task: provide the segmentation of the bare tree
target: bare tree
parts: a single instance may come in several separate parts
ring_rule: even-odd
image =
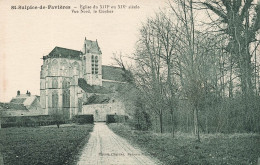
[[[166,89],[164,93],[166,101],[166,103],[170,112],[171,118],[171,131],[174,138],[175,125],[174,127],[174,110],[177,109],[177,95],[176,97],[178,87],[177,86],[176,81],[174,77],[177,72],[176,68],[174,68],[174,61],[176,58],[174,53],[175,47],[175,39],[176,41],[174,23],[171,17],[166,14],[168,13],[161,12],[156,15],[156,17],[153,22],[153,30],[154,30],[159,41],[162,44],[161,53],[157,55],[160,56],[164,62],[165,66],[165,69],[167,73],[166,79],[165,86]]]
[[[162,83],[164,78],[164,75],[163,61],[161,57],[162,51],[162,44],[159,38],[157,33],[154,28],[155,23],[153,19],[148,19],[147,23],[142,26],[141,31],[141,36],[137,46],[138,46],[135,56],[136,63],[139,69],[139,73],[137,75],[136,73],[138,86],[140,90],[144,92],[144,97],[146,97],[150,106],[153,111],[159,118],[160,132],[163,133],[163,110],[164,102],[163,87]]]
[[[227,51],[231,53],[231,62],[235,62],[237,66],[240,70],[240,76],[241,88],[245,102],[245,104],[248,104],[248,100],[249,96],[253,94],[252,76],[253,72],[253,66],[251,61],[252,55],[250,52],[250,44],[256,41],[256,36],[259,32],[260,26],[260,3],[256,4],[253,4],[253,0],[244,0],[246,1],[238,0],[220,0],[216,1],[215,0],[201,3],[208,9],[217,15],[219,19],[214,20],[214,24],[218,26],[220,31],[225,35],[229,36],[229,42],[226,48]],[[219,26],[222,24],[224,26]]]
[[[254,50],[249,48],[250,44],[255,41],[253,39],[246,47],[245,44],[251,32],[255,20],[250,19],[251,15],[257,20],[258,14],[254,15],[251,9],[248,9],[248,13],[246,17],[242,22],[244,29],[240,29],[242,34],[237,34],[238,30],[238,24],[233,22],[229,27],[230,20],[227,23],[223,20],[224,25],[218,27],[224,29],[225,34],[228,38],[215,31],[210,31],[210,26],[216,22],[209,24],[203,24],[207,28],[199,29],[198,19],[193,15],[206,10],[195,10],[194,4],[201,4],[212,10],[209,5],[220,7],[224,1],[207,1],[206,3],[196,2],[192,0],[173,0],[169,5],[170,10],[166,10],[156,13],[155,17],[149,19],[142,25],[134,56],[134,66],[131,70],[131,76],[132,83],[137,92],[132,95],[137,97],[132,102],[138,110],[137,120],[139,124],[143,119],[139,115],[150,115],[153,126],[158,127],[161,133],[165,131],[170,130],[173,136],[175,131],[186,124],[186,130],[190,131],[189,126],[193,127],[194,132],[200,142],[200,131],[209,132],[209,130],[219,132],[224,131],[230,131],[235,128],[238,130],[257,130],[256,126],[258,122],[252,112],[257,108],[258,102],[250,105],[247,97],[246,104],[250,106],[250,113],[244,117],[239,114],[244,107],[244,102],[240,103],[240,96],[252,95],[252,90],[259,90],[255,87],[259,84],[259,79],[257,57],[257,45]],[[251,64],[251,71],[247,68],[249,61],[245,62],[242,59],[248,58],[248,54],[254,54],[254,70]],[[115,61],[125,70],[127,70],[121,54]],[[234,14],[234,1],[227,1],[233,3],[230,12]],[[254,89],[252,83],[253,71],[255,75],[254,84]],[[237,79],[240,79],[240,87],[236,85]],[[251,102],[257,102],[258,98],[255,97]],[[225,13],[226,9],[221,8],[221,12]],[[240,7],[238,11],[247,10]],[[238,92],[242,88],[242,95]],[[243,122],[239,123],[242,118],[244,118]],[[242,6],[249,2],[245,1]],[[237,16],[233,16],[232,19],[237,18]],[[251,72],[251,75],[244,74]],[[231,13],[226,13],[227,17]],[[253,35],[257,35],[257,30]],[[236,106],[237,103],[242,106]],[[258,11],[258,7],[254,8]],[[245,37],[244,41],[240,41]]]

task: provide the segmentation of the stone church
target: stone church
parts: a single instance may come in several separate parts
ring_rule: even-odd
[[[60,47],[56,47],[47,55],[43,57],[43,65],[41,66],[40,79],[40,103],[45,113],[49,115],[56,114],[61,114],[67,119],[71,118],[75,115],[88,114],[94,114],[94,121],[104,121],[107,114],[115,114],[124,115],[125,113],[123,104],[116,98],[116,89],[126,83],[123,76],[123,71],[120,67],[106,66],[102,66],[102,52],[97,41],[92,41],[85,38],[82,51],[74,50]]]

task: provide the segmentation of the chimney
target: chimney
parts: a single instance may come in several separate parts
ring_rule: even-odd
[[[20,90],[17,91],[17,96],[21,95],[20,94]]]
[[[27,89],[26,95],[30,96],[31,94]]]

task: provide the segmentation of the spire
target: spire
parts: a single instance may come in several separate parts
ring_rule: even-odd
[[[102,55],[102,53],[98,43],[97,39],[96,38],[96,42],[98,50]]]
[[[87,41],[86,36],[85,38],[82,51],[84,55],[86,52],[86,39]]]

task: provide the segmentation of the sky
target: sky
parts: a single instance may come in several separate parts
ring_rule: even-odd
[[[16,96],[17,89],[24,93],[28,90],[34,95],[39,95],[40,91],[40,70],[42,63],[42,56],[46,55],[56,46],[78,50],[82,50],[83,42],[85,37],[90,40],[97,40],[101,49],[103,58],[102,65],[109,65],[113,63],[112,57],[114,52],[119,52],[130,55],[134,50],[135,44],[138,38],[139,30],[143,22],[149,17],[154,15],[154,12],[166,5],[166,1],[150,0],[144,0],[140,1],[136,0],[64,0],[14,0],[10,1],[0,0],[0,91],[0,102],[8,102],[11,98]],[[128,5],[138,5],[140,9],[117,9],[112,13],[93,13],[89,14],[83,13],[79,14],[72,13],[71,9],[69,10],[41,10],[37,9],[33,10],[11,10],[12,5],[32,6],[67,5],[76,10],[80,8],[80,5],[96,6],[103,5]]]

